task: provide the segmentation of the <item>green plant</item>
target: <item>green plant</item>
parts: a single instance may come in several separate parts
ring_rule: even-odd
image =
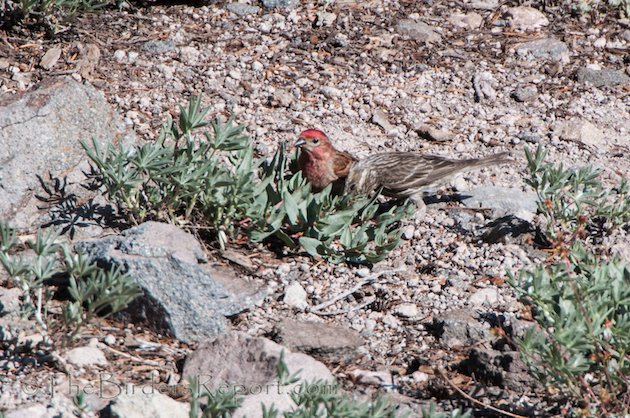
[[[78,417],[82,417],[87,416],[90,408],[86,401],[86,397],[84,391],[79,391],[72,399],[73,404],[75,408],[73,411],[73,414]]]
[[[128,304],[140,294],[139,288],[131,278],[117,269],[106,271],[98,267],[84,255],[72,252],[67,245],[57,243],[57,234],[52,230],[38,231],[35,240],[28,240],[26,244],[33,252],[34,256],[24,256],[12,254],[18,245],[15,230],[0,221],[0,262],[10,277],[16,282],[23,292],[23,312],[28,316],[34,317],[44,332],[49,329],[48,308],[53,295],[49,280],[55,276],[67,276],[69,281],[68,290],[72,298],[63,308],[64,325],[68,339],[74,338],[84,324],[88,322],[97,314],[106,316],[124,309]]]
[[[157,142],[134,148],[108,146],[107,150],[100,151],[94,141],[91,146],[82,144],[97,169],[108,196],[132,224],[151,219],[162,220],[208,230],[222,249],[230,239],[247,235],[255,242],[276,241],[296,251],[301,245],[309,254],[323,257],[332,262],[376,262],[382,260],[400,241],[399,221],[410,212],[412,205],[394,206],[383,213],[378,213],[380,207],[374,198],[354,198],[333,196],[330,188],[314,194],[301,174],[289,171],[298,155],[288,158],[282,144],[270,162],[254,157],[252,145],[242,126],[233,126],[231,119],[225,123],[218,119],[210,123],[206,121],[208,110],[200,107],[200,98],[193,98],[187,108],[181,108],[178,123],[170,119],[164,124]]]
[[[621,13],[624,14],[626,18],[630,16],[630,0],[606,0],[604,3],[600,0],[580,0],[576,3],[572,5],[573,9],[581,14],[589,13],[595,11],[605,10],[606,6],[610,6],[613,8],[620,9]]]
[[[211,124],[205,120],[209,110],[200,108],[200,98],[193,98],[186,109],[182,107],[178,123],[169,118],[163,126],[158,141],[135,148],[126,149],[121,144],[117,147],[111,146],[101,153],[94,141],[91,148],[83,142],[83,147],[100,172],[108,196],[131,222],[137,224],[149,219],[167,220],[174,223],[185,224],[195,223],[205,225],[214,232],[222,248],[227,243],[228,238],[238,233],[240,227],[237,221],[245,220],[252,216],[250,210],[255,197],[255,180],[258,164],[253,157],[253,150],[248,137],[241,135],[245,127],[233,125],[230,119],[226,124],[216,118]],[[202,135],[197,135],[201,128],[212,126],[212,132],[205,131]]]
[[[359,402],[340,392],[340,387],[320,380],[313,382],[303,382],[293,387],[290,396],[295,405],[291,410],[280,413],[274,403],[268,407],[264,404],[261,405],[263,418],[325,418],[396,418],[396,408],[383,398],[379,398],[372,402],[371,401]],[[227,391],[220,389],[211,392],[205,391],[201,392],[198,378],[190,379],[191,401],[190,417],[210,418],[229,417],[241,405],[243,400],[234,389]],[[287,386],[299,382],[298,373],[290,373],[284,359],[283,351],[277,363],[277,378],[280,386]],[[202,410],[200,402],[200,398],[206,398],[209,404]]]
[[[42,26],[53,35],[63,29],[63,25],[72,21],[81,14],[93,12],[104,7],[113,2],[109,0],[2,0],[2,8],[6,16],[10,16],[6,23],[15,25],[22,21],[29,23],[35,23]]]
[[[544,151],[539,147],[535,154],[526,153],[531,173],[528,183],[536,188],[539,198],[539,210],[552,246],[550,258],[545,264],[521,271],[517,278],[509,272],[509,281],[539,326],[530,328],[518,343],[524,360],[538,377],[549,385],[561,390],[574,401],[574,405],[588,408],[591,412],[602,411],[608,416],[628,414],[630,410],[629,376],[630,368],[630,268],[616,257],[607,258],[606,251],[593,245],[593,223],[599,220],[605,234],[629,221],[628,188],[624,180],[615,191],[603,188],[598,179],[598,173],[589,167],[572,171],[542,163]]]
[[[626,18],[630,17],[630,0],[608,0],[608,4],[611,6],[616,7],[622,9],[623,13],[624,13]]]
[[[106,317],[124,309],[137,297],[142,293],[135,281],[118,267],[107,270],[101,269],[86,256],[80,253],[75,254],[65,249],[64,253],[65,257],[65,265],[69,279],[68,291],[73,300],[66,304],[63,311],[64,322],[69,330],[69,337],[74,338],[84,324],[88,323],[96,316]]]
[[[564,168],[562,164],[555,166],[544,162],[546,152],[540,145],[534,153],[527,149],[525,151],[530,174],[524,181],[536,190],[538,210],[544,220],[544,232],[556,248],[564,247],[577,239],[592,243],[597,237],[596,233],[602,234],[607,233],[630,221],[630,186],[626,178],[622,178],[618,186],[611,188],[604,188],[599,180],[599,171],[589,166],[576,169]]]
[[[279,385],[283,386],[287,385],[292,384],[300,380],[299,376],[301,369],[296,372],[292,374],[290,373],[285,361],[284,358],[285,353],[283,348],[280,354],[280,356],[276,367],[277,371],[277,375],[279,383]]]
[[[243,398],[238,396],[235,388],[230,388],[227,390],[220,388],[214,391],[201,390],[201,386],[198,377],[194,377],[189,380],[190,385],[189,387],[191,395],[189,418],[225,418],[230,417],[235,410],[242,404]],[[206,405],[202,412],[201,401],[204,397],[206,400]]]
[[[434,403],[431,403],[428,408],[422,408],[421,413],[422,413],[421,418],[470,418],[472,415],[472,410],[467,410],[465,411],[459,408],[450,412],[451,413],[445,412],[437,411]]]
[[[402,205],[395,205],[385,212],[379,213],[380,207],[376,200],[377,196],[363,197],[334,196],[331,184],[319,193],[312,193],[308,184],[299,171],[294,174],[288,172],[287,168],[295,163],[297,156],[290,160],[286,157],[285,146],[281,146],[269,164],[263,167],[265,182],[260,183],[266,187],[257,202],[258,207],[263,209],[261,219],[250,234],[254,241],[261,241],[273,236],[290,248],[297,248],[300,244],[311,256],[320,256],[332,262],[348,261],[358,263],[375,263],[385,258],[390,251],[399,245],[401,232],[397,227],[400,221],[411,214],[415,207],[407,202]]]

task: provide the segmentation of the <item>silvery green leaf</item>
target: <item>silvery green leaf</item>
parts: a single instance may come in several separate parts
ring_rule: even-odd
[[[309,237],[303,236],[299,238],[299,242],[306,252],[313,256],[318,256],[319,254],[318,250],[322,245],[321,241],[317,239]]]
[[[275,233],[275,236],[281,240],[285,245],[291,249],[295,249],[297,246],[293,239],[286,234],[282,229],[278,229]]]
[[[294,225],[297,225],[298,221],[299,213],[299,209],[297,204],[294,198],[289,192],[285,191],[282,196],[283,198],[283,205],[290,222]]]

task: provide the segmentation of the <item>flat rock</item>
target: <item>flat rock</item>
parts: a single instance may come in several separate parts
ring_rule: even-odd
[[[499,298],[499,290],[494,287],[489,287],[487,288],[479,289],[469,297],[469,302],[473,305],[478,306],[487,305],[492,306],[498,302]]]
[[[387,133],[394,129],[394,127],[389,121],[388,115],[381,109],[375,109],[372,115],[372,122],[377,125],[381,127]]]
[[[526,42],[517,47],[516,50],[517,55],[521,56],[528,59],[539,60],[549,60],[566,63],[569,62],[570,56],[570,51],[565,43],[553,38],[545,38],[532,41]]]
[[[89,84],[81,84],[68,77],[46,79],[36,90],[14,96],[6,95],[0,99],[0,195],[0,219],[10,220],[12,225],[19,229],[32,227],[46,221],[37,219],[46,214],[37,207],[43,205],[36,195],[44,194],[37,176],[45,177],[51,170],[54,177],[63,177],[80,171],[79,165],[88,159],[79,141],[95,139],[99,147],[103,148],[109,143],[129,143],[135,141],[135,137],[127,131],[122,119],[116,114],[103,95]],[[66,189],[66,193],[75,193],[77,199],[86,198],[87,190],[76,185],[72,190]]]
[[[47,50],[40,61],[39,65],[44,69],[48,70],[55,66],[61,55],[61,47],[56,46]]]
[[[297,282],[292,282],[285,290],[285,294],[283,299],[284,303],[288,305],[302,310],[308,307],[307,294],[303,287]]]
[[[272,332],[272,339],[276,342],[288,348],[293,351],[297,351],[312,355],[334,359],[342,358],[347,360],[357,356],[357,348],[363,344],[363,338],[355,331],[345,327],[324,323],[309,321],[303,321],[291,319],[284,319],[275,325]]]
[[[516,30],[527,31],[537,30],[549,24],[549,21],[543,13],[535,8],[523,6],[512,7],[507,10],[506,17],[511,27]]]
[[[76,366],[81,367],[98,365],[99,366],[106,366],[108,362],[103,352],[98,348],[90,346],[83,346],[74,348],[65,353],[64,358],[70,363]]]
[[[244,16],[252,14],[257,14],[261,9],[260,7],[247,4],[243,3],[230,3],[226,5],[226,9],[235,14],[239,16]]]
[[[445,347],[453,349],[467,347],[489,338],[489,326],[485,326],[469,309],[457,309],[445,313],[438,318],[436,318],[430,323],[424,325],[440,342]]]
[[[527,102],[534,101],[538,96],[538,92],[536,86],[531,85],[527,86],[523,86],[519,87],[513,91],[511,95],[516,101],[521,102]]]
[[[461,201],[468,207],[475,208],[485,208],[492,209],[492,216],[495,218],[511,215],[530,221],[537,210],[537,195],[533,192],[525,192],[518,189],[493,186],[484,186],[466,192]]]
[[[465,14],[459,13],[455,13],[451,14],[448,20],[450,24],[458,28],[467,29],[471,30],[479,28],[483,22],[483,17],[477,13],[472,12]]]
[[[470,7],[468,8],[479,10],[496,10],[499,6],[499,1],[497,0],[474,0],[466,6]]]
[[[396,31],[402,35],[408,36],[420,42],[429,43],[441,42],[441,35],[437,32],[435,28],[423,22],[416,21],[409,19],[401,19],[396,26]]]
[[[202,247],[192,235],[172,225],[154,222],[148,222],[125,231],[120,236],[110,236],[98,240],[82,241],[76,244],[77,249],[89,255],[103,266],[118,266],[132,276],[144,291],[144,295],[132,303],[122,314],[130,320],[144,322],[149,326],[185,342],[199,341],[224,332],[227,326],[226,317],[234,315],[253,305],[265,296],[265,292],[251,283],[232,274],[213,268],[207,264]]]
[[[297,0],[262,0],[262,3],[264,7],[268,9],[279,8],[292,8],[296,7],[299,3],[299,1]]]
[[[391,372],[387,371],[376,371],[357,369],[353,369],[350,373],[352,380],[355,384],[370,386],[383,387],[391,387],[394,383],[394,377]]]
[[[187,358],[183,372],[183,379],[198,377],[201,384],[209,390],[223,389],[234,386],[240,395],[245,396],[243,404],[234,412],[233,417],[255,417],[262,416],[262,403],[269,407],[273,402],[280,413],[296,407],[289,395],[292,391],[299,390],[300,382],[320,379],[326,382],[333,382],[333,376],[325,365],[303,353],[294,353],[268,339],[260,337],[253,337],[241,332],[233,332],[202,342],[196,351]],[[290,374],[299,372],[300,381],[286,385],[279,385],[277,374],[277,365],[283,349],[285,353],[285,362]]]
[[[598,88],[609,87],[613,87],[619,85],[630,85],[630,77],[622,72],[614,70],[606,69],[597,70],[586,67],[582,67],[577,72],[577,80],[582,83],[587,82]]]
[[[421,137],[428,140],[433,141],[440,142],[444,142],[452,140],[455,136],[451,131],[444,129],[439,129],[429,125],[421,125],[414,128],[415,132]]]
[[[419,314],[419,310],[417,306],[417,305],[410,303],[405,303],[398,305],[395,309],[395,313],[399,316],[407,318],[413,318],[418,316]]]
[[[163,394],[155,388],[149,387],[143,387],[142,390],[133,391],[125,391],[119,395],[106,407],[101,416],[106,416],[112,418],[143,418],[147,417],[158,418],[189,418],[190,408],[189,403],[179,402]]]
[[[164,40],[150,40],[144,43],[141,48],[142,50],[151,54],[160,55],[173,51],[175,51],[177,47],[174,41],[169,39]]]
[[[592,147],[599,149],[608,145],[604,133],[597,127],[587,120],[579,118],[572,118],[565,120],[560,120],[555,123],[553,133],[559,138],[566,141],[570,141],[579,142]]]

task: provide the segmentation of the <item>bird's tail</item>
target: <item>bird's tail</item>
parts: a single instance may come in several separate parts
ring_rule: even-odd
[[[474,169],[477,168],[481,168],[489,166],[504,164],[514,163],[513,159],[509,158],[509,152],[502,152],[496,154],[476,159],[472,159],[460,160],[459,163],[463,166]]]

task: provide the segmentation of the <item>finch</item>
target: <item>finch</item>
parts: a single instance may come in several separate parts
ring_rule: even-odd
[[[315,191],[319,191],[334,182],[334,187],[341,185],[344,194],[368,195],[380,188],[383,195],[396,198],[411,198],[420,208],[424,206],[422,196],[425,189],[444,182],[450,177],[460,172],[476,169],[488,166],[512,162],[507,153],[501,153],[477,159],[452,160],[445,157],[408,152],[394,152],[378,153],[359,160],[348,153],[337,150],[323,131],[315,129],[310,129],[302,132],[295,145],[303,149],[298,161],[298,166]]]
[[[343,191],[343,182],[349,171],[352,165],[358,161],[357,159],[348,153],[336,149],[323,131],[315,129],[310,129],[302,132],[298,140],[295,145],[301,148],[302,152],[299,157],[298,162],[299,167],[305,177],[311,185],[312,189],[317,192],[325,188],[328,184],[333,183],[333,189]]]

